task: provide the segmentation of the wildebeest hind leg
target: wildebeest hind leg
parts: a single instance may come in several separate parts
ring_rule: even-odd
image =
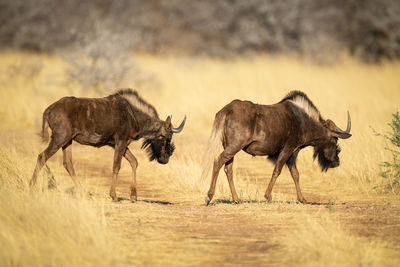
[[[233,200],[233,202],[237,204],[241,203],[241,200],[239,199],[234,186],[233,177],[233,162],[234,158],[231,159],[225,163],[225,167],[224,170],[226,174],[230,188]]]
[[[130,198],[132,202],[136,202],[137,200],[136,181],[136,171],[138,164],[137,160],[135,157],[127,147],[124,156],[129,162],[132,168],[132,178],[131,189],[131,193]]]
[[[209,191],[208,191],[206,203],[208,206],[215,193],[216,182],[217,180],[219,171],[223,164],[224,164],[233,158],[233,156],[241,149],[234,149],[236,150],[229,149],[225,149],[214,161],[212,173],[212,179]]]
[[[62,147],[63,153],[63,165],[69,174],[75,185],[77,189],[81,190],[81,186],[80,182],[76,179],[75,173],[72,162],[72,140]]]
[[[51,140],[48,146],[43,152],[38,155],[36,166],[31,179],[30,182],[30,186],[34,186],[36,182],[38,174],[48,159],[56,153],[63,145],[63,143],[60,144],[60,142],[56,140],[58,139],[53,136],[52,136]]]

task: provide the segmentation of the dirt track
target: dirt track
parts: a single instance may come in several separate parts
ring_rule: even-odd
[[[147,265],[161,264],[190,265],[210,264],[214,266],[231,264],[258,266],[262,264],[282,264],[282,258],[286,258],[284,245],[280,238],[294,229],[305,214],[314,218],[335,217],[349,233],[372,240],[383,240],[392,244],[392,249],[400,249],[400,199],[376,198],[355,199],[350,196],[332,200],[329,193],[319,192],[317,186],[313,186],[311,181],[303,180],[302,186],[305,197],[311,202],[305,205],[296,203],[293,181],[284,175],[273,190],[279,198],[268,204],[262,199],[245,200],[243,204],[238,205],[232,204],[226,195],[216,197],[210,206],[205,206],[204,195],[192,193],[176,186],[166,186],[171,182],[160,174],[157,164],[148,162],[144,152],[135,150],[139,160],[138,179],[138,203],[131,203],[129,199],[131,170],[128,164],[124,163],[120,173],[117,191],[120,201],[114,204],[107,196],[110,180],[112,149],[95,149],[74,145],[74,159],[78,175],[84,176],[87,188],[103,196],[106,213],[106,222],[121,235],[121,249],[133,249],[137,257],[130,258],[129,262]],[[253,169],[257,178],[257,186],[262,193],[269,178],[269,169],[256,168],[264,162],[243,156],[239,165],[248,167],[237,168],[238,173]],[[60,152],[51,163],[68,183],[70,179],[62,168],[55,166],[62,161]],[[227,180],[222,172],[218,181]],[[239,186],[246,182],[239,179],[236,182]],[[263,174],[268,176],[262,180]]]
[[[199,265],[208,264],[212,266],[229,265],[242,265],[251,266],[293,264],[293,259],[288,258],[286,244],[281,240],[286,237],[290,242],[290,233],[296,230],[306,215],[318,221],[328,217],[338,221],[349,234],[372,241],[380,241],[390,244],[390,250],[400,250],[400,199],[391,197],[368,197],[352,196],[347,193],[339,194],[337,187],[330,191],[328,185],[315,183],[304,177],[301,181],[303,192],[309,204],[303,205],[295,202],[295,189],[288,173],[283,172],[273,191],[274,202],[268,204],[262,197],[262,193],[253,194],[255,187],[260,193],[265,190],[271,168],[265,165],[265,159],[248,157],[243,152],[237,162],[238,166],[235,170],[237,177],[235,181],[239,191],[248,193],[249,197],[243,204],[235,205],[230,202],[230,193],[221,193],[217,185],[217,195],[210,206],[205,205],[205,195],[177,184],[163,174],[168,165],[164,166],[148,161],[144,152],[135,144],[132,149],[139,161],[138,178],[138,203],[131,203],[129,199],[131,170],[128,162],[123,162],[118,181],[117,192],[120,201],[114,204],[108,196],[110,182],[113,149],[109,148],[97,149],[73,144],[73,159],[76,172],[95,204],[103,207],[106,222],[119,237],[119,250],[129,250],[131,257],[123,260],[127,263],[147,266],[158,265]],[[58,185],[58,190],[65,191],[73,185],[62,165],[62,153],[58,152],[48,163],[56,178]],[[16,141],[31,135],[23,132],[2,134],[2,139]],[[221,172],[218,183],[226,183],[225,175]],[[314,225],[309,224],[309,231],[314,231]],[[43,145],[34,144],[35,150]],[[251,190],[245,188],[252,186]]]

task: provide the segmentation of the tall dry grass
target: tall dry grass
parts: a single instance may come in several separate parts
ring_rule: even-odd
[[[353,234],[345,228],[337,216],[333,215],[315,216],[317,215],[303,215],[297,216],[295,224],[296,228],[285,233],[279,238],[279,243],[284,244],[285,250],[285,263],[289,266],[293,265],[304,266],[396,266],[398,259],[396,250],[388,248],[388,243],[383,241],[371,240],[365,237],[360,237]]]
[[[32,152],[28,153],[27,148],[33,149],[25,142],[23,150],[7,147],[2,141],[2,148],[0,148],[0,220],[0,266],[108,266],[117,262],[118,258],[116,252],[118,248],[117,239],[108,228],[105,219],[104,205],[99,197],[96,202],[90,200],[85,196],[68,193],[60,187],[52,190],[48,189],[47,184],[49,174],[43,171],[36,188],[30,189],[28,185],[35,161]]]
[[[175,126],[186,113],[188,119],[183,133],[175,136],[176,150],[168,165],[162,166],[148,161],[138,142],[130,145],[139,162],[138,185],[146,184],[148,190],[156,193],[156,200],[168,201],[179,206],[153,206],[150,202],[119,206],[110,205],[107,196],[109,173],[103,172],[99,165],[111,170],[112,150],[107,148],[96,150],[74,145],[75,168],[85,186],[96,191],[93,197],[74,195],[64,192],[72,185],[57,154],[49,164],[59,186],[53,191],[47,189],[47,174],[42,170],[38,188],[32,192],[28,190],[27,184],[34,167],[37,155],[43,147],[36,136],[40,128],[41,114],[46,106],[63,96],[74,94],[74,89],[65,84],[64,62],[58,57],[18,52],[3,52],[0,56],[0,182],[0,246],[0,266],[59,265],[63,266],[116,265],[125,263],[146,264],[162,264],[164,258],[169,265],[190,265],[194,263],[224,263],[226,259],[225,250],[221,246],[229,243],[228,249],[239,249],[229,241],[252,245],[256,237],[250,238],[252,226],[267,227],[264,223],[277,224],[276,233],[286,229],[288,234],[274,239],[278,249],[285,252],[281,259],[265,252],[253,252],[261,259],[267,253],[264,259],[289,265],[299,262],[305,265],[389,265],[393,263],[385,258],[391,254],[390,243],[381,240],[373,241],[358,237],[328,211],[321,211],[321,216],[307,216],[314,207],[291,204],[296,198],[294,186],[288,170],[283,170],[272,193],[274,204],[267,205],[262,200],[273,166],[262,157],[253,158],[242,152],[236,156],[234,166],[234,178],[239,197],[248,202],[239,207],[222,204],[202,210],[211,177],[199,179],[202,169],[201,163],[216,112],[232,100],[237,98],[265,104],[278,102],[289,90],[304,90],[326,118],[330,118],[343,128],[346,123],[346,110],[351,112],[353,137],[348,140],[341,140],[341,167],[321,173],[316,163],[312,161],[312,150],[306,149],[300,153],[298,161],[302,191],[307,200],[319,202],[363,202],[378,203],[384,199],[398,199],[393,195],[385,195],[373,188],[382,183],[379,163],[390,157],[384,149],[384,141],[374,135],[370,127],[380,132],[385,132],[392,113],[399,109],[400,89],[400,64],[365,65],[353,59],[345,57],[337,65],[323,66],[287,57],[271,58],[265,55],[244,59],[240,58],[226,61],[203,58],[155,57],[148,55],[135,55],[143,70],[155,76],[161,83],[159,87],[137,88],[144,98],[154,105],[163,119],[172,113]],[[209,241],[207,231],[235,229],[232,216],[241,216],[250,229],[244,236],[221,236],[230,241],[215,240]],[[225,174],[221,171],[217,184],[215,200],[223,203],[231,198]],[[129,182],[130,165],[123,161],[120,181]],[[128,186],[119,184],[119,195],[127,198]],[[100,94],[87,89],[81,96],[96,97]],[[188,232],[182,233],[173,225],[179,225]],[[88,164],[94,161],[100,163],[89,169]],[[128,78],[122,85],[129,88],[130,82]],[[140,200],[146,192],[138,191]],[[201,239],[191,239],[191,232]],[[91,176],[102,176],[97,181]]]

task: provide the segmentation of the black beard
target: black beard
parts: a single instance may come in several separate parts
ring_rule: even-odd
[[[339,164],[339,162],[332,161],[326,158],[323,152],[323,149],[321,148],[314,148],[313,160],[314,158],[314,161],[317,156],[318,158],[318,162],[322,172],[326,172],[329,168],[333,168],[338,166]],[[336,155],[338,155],[341,150],[339,146],[337,144],[336,146]]]
[[[142,144],[141,148],[146,150],[147,153],[150,161],[161,158],[160,149],[156,149],[158,145],[158,147],[161,146],[156,143],[160,141],[157,140],[147,139],[146,139],[145,139]],[[175,149],[175,145],[172,143],[167,143],[166,148],[165,146],[166,152],[167,154],[168,152],[168,156],[171,156],[173,153]]]

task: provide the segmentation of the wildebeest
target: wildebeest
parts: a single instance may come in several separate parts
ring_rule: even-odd
[[[216,183],[220,168],[225,164],[225,170],[234,202],[241,203],[236,192],[233,181],[233,162],[235,154],[242,150],[253,156],[267,156],[275,165],[270,182],[265,193],[266,201],[272,201],[271,192],[275,182],[285,164],[287,165],[294,181],[297,193],[298,202],[306,203],[299,186],[299,175],[296,165],[296,158],[301,149],[308,146],[314,146],[314,159],[317,158],[322,171],[339,166],[339,156],[340,149],[337,144],[338,138],[345,139],[350,138],[351,121],[349,112],[348,117],[347,129],[343,132],[331,119],[324,120],[312,102],[302,91],[292,91],[278,103],[271,105],[261,105],[246,101],[235,100],[224,107],[216,114],[207,154],[211,153],[222,141],[223,152],[216,156],[213,163],[212,179],[207,198],[207,206],[214,196]]]
[[[71,145],[73,140],[81,144],[99,147],[107,145],[114,148],[113,177],[110,191],[110,195],[114,201],[118,200],[115,192],[115,188],[122,157],[126,157],[132,168],[132,178],[130,198],[133,202],[137,200],[136,183],[136,170],[138,163],[135,157],[128,148],[129,142],[144,138],[142,147],[147,150],[150,160],[156,160],[163,165],[167,163],[175,148],[171,141],[173,133],[178,133],[182,131],[186,120],[186,116],[178,128],[172,128],[170,115],[165,121],[160,120],[155,108],[139,96],[137,92],[130,89],[122,89],[113,94],[103,98],[87,98],[65,97],[52,104],[44,111],[41,134],[43,141],[49,141],[48,128],[52,131],[50,143],[46,149],[38,155],[37,163],[30,183],[32,187],[35,183],[39,172],[47,160],[62,147],[63,153],[63,164],[76,186],[81,187],[76,179],[72,161]]]

